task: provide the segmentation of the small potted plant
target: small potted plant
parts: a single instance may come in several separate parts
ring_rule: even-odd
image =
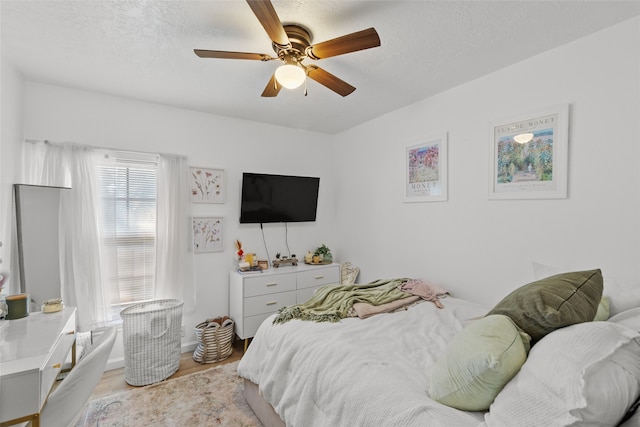
[[[316,249],[314,253],[314,263],[316,260],[315,256],[319,256],[318,261],[325,264],[328,264],[332,262],[332,255],[330,249],[324,244],[317,248]]]

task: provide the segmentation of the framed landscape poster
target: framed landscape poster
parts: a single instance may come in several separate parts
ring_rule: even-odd
[[[193,217],[193,243],[194,253],[215,252],[223,252],[223,228],[222,217]]]
[[[568,104],[566,104],[490,123],[490,160],[489,199],[551,199],[567,197],[568,131]]]
[[[444,132],[425,139],[417,144],[407,146],[405,152],[405,163],[404,202],[412,202],[444,201],[448,198],[447,175],[447,133]]]
[[[220,169],[213,169],[197,167],[190,167],[190,181],[191,201],[195,203],[225,203],[224,178],[224,170]]]

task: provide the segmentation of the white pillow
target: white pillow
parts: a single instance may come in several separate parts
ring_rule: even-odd
[[[586,322],[559,329],[549,334],[532,347],[527,360],[519,372],[499,393],[484,418],[488,426],[566,426],[570,425],[591,426],[616,425],[622,418],[629,407],[640,394],[640,333],[622,325],[610,322]]]
[[[640,284],[633,284],[625,283],[614,277],[604,275],[604,287],[603,294],[609,298],[609,312],[610,316],[614,315],[635,307],[640,307]],[[568,270],[535,262],[532,262],[535,280],[539,280],[550,276],[567,272]]]
[[[620,313],[608,319],[608,321],[624,325],[636,331],[640,331],[640,306]]]

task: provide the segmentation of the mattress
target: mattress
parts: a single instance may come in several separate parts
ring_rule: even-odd
[[[321,323],[293,320],[283,324],[272,325],[273,315],[262,324],[238,367],[239,375],[259,386],[262,396],[288,426],[367,425],[412,426],[437,425],[476,426],[482,424],[485,413],[461,411],[438,403],[430,399],[427,392],[431,369],[450,341],[470,320],[485,315],[487,308],[475,303],[451,297],[442,300],[444,308],[440,309],[430,302],[419,303],[400,312],[380,314],[366,319],[348,318],[336,323]]]

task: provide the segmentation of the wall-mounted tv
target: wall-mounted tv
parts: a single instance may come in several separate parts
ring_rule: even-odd
[[[316,220],[317,204],[320,178],[310,177],[262,174],[244,172],[242,181],[240,223],[304,222]]]

